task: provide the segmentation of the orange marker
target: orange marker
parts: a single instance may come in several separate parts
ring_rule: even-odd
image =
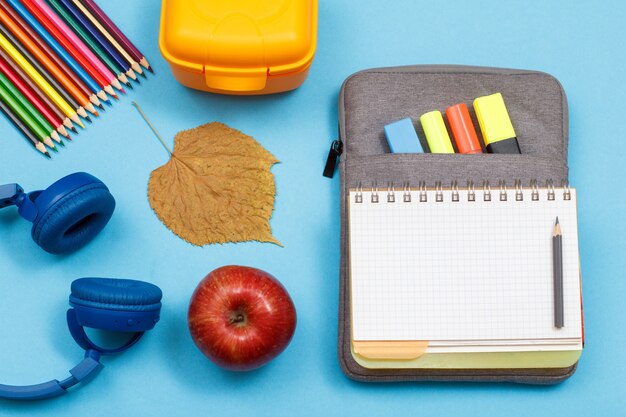
[[[461,103],[447,108],[446,115],[460,154],[473,154],[482,153],[482,149],[479,141],[467,107],[464,103]]]

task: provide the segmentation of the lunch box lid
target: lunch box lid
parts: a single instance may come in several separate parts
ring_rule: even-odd
[[[213,0],[162,0],[161,25],[159,44],[162,54],[171,63],[191,72],[205,73],[208,84],[228,84],[237,89],[257,89],[264,86],[268,75],[285,75],[306,70],[312,62],[316,47],[317,29],[317,0],[241,0],[235,1]]]

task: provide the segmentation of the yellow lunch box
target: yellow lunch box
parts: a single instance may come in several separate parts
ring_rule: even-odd
[[[301,85],[307,77],[316,50],[318,0],[162,0],[159,44],[161,53],[170,64],[175,78],[184,85],[195,89],[225,94],[249,95],[277,93],[292,90]]]

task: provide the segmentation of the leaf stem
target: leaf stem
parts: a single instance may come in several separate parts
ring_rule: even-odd
[[[142,117],[144,119],[155,135],[171,156],[173,153],[169,147],[167,145],[161,136],[144,113],[138,104],[134,101],[132,103],[136,108]]]

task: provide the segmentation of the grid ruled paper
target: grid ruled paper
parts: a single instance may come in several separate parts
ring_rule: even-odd
[[[507,201],[500,201],[500,190],[491,190],[491,201],[484,201],[483,190],[476,190],[476,201],[468,202],[468,191],[459,190],[459,202],[452,202],[452,190],[443,190],[443,202],[435,202],[435,190],[427,191],[427,202],[419,202],[419,191],[411,191],[411,202],[403,202],[403,192],[395,191],[395,203],[387,202],[387,190],[378,192],[379,202],[373,204],[371,191],[362,191],[362,203],[355,203],[355,190],[349,193],[350,271],[353,340],[399,341],[404,340],[455,341],[461,343],[486,341],[533,340],[530,344],[553,343],[561,339],[581,339],[581,296],[579,268],[576,191],[571,189],[571,200],[563,200],[563,189],[557,189],[555,201],[548,201],[548,190],[539,189],[539,201],[531,201],[531,190],[524,189],[522,201],[516,201],[514,189],[507,192]],[[552,237],[555,220],[558,215],[563,237],[564,314],[565,324],[561,329],[554,328],[554,315],[552,253]]]

